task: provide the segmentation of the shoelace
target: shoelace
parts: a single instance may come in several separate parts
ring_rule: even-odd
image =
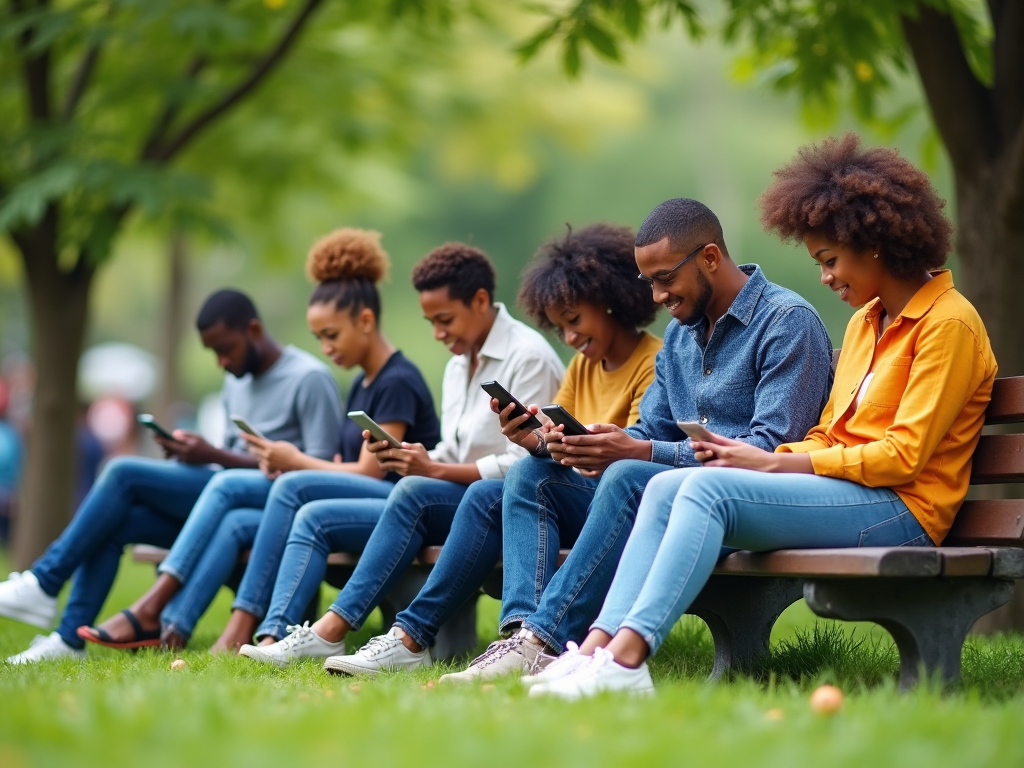
[[[601,668],[610,662],[614,662],[614,657],[612,653],[603,648],[597,648],[589,660],[582,665],[573,675],[580,677],[577,679],[591,678],[597,675]]]
[[[529,674],[534,675],[542,671],[552,670],[557,668],[570,659],[575,658],[578,654],[578,645],[572,641],[567,641],[566,646],[567,652],[559,656],[553,661],[545,667],[539,667],[544,655],[538,654],[532,663]]]
[[[383,652],[395,647],[396,644],[401,643],[399,639],[387,634],[379,636],[376,636],[359,649],[358,653],[369,657],[373,657]]]
[[[488,646],[484,653],[479,656],[471,662],[470,667],[484,668],[496,662],[515,649],[520,645],[521,638],[517,635],[510,638],[493,642]]]
[[[300,625],[290,625],[286,627],[288,634],[285,638],[279,641],[279,650],[283,651],[291,649],[305,642],[309,636],[314,634],[307,621]]]

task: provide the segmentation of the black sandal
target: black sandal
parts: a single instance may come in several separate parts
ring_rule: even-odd
[[[140,622],[130,610],[124,608],[121,612],[133,627],[135,637],[129,641],[115,641],[106,630],[99,627],[82,626],[77,629],[76,633],[81,639],[107,647],[122,649],[136,649],[146,647],[161,646],[161,632],[160,628],[148,630],[143,628]]]

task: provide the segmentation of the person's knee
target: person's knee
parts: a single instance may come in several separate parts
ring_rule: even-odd
[[[503,482],[499,480],[478,480],[469,486],[459,505],[458,514],[466,514],[478,518],[488,518],[493,511],[497,511],[499,518],[502,496]]]
[[[142,457],[130,456],[117,456],[108,462],[97,479],[97,484],[104,482],[111,482],[120,483],[131,479],[140,469],[153,467],[153,460]]]
[[[282,475],[273,481],[269,494],[269,498],[285,498],[294,497],[308,482],[301,472],[289,472]]]
[[[415,517],[419,515],[425,497],[429,494],[431,487],[440,481],[418,476],[408,476],[400,479],[392,491],[384,510],[384,515],[405,517],[411,515]]]

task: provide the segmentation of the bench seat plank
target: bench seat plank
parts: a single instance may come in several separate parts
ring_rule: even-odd
[[[903,548],[866,547],[862,548],[795,549],[758,553],[744,551],[732,553],[721,560],[715,570],[715,574],[728,575],[803,577],[825,576],[846,577],[936,577],[942,573],[942,561],[938,550],[934,548]]]

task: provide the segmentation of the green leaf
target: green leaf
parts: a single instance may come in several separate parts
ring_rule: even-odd
[[[64,161],[34,175],[14,187],[0,203],[0,231],[8,232],[26,226],[32,226],[40,221],[48,204],[70,191],[81,179],[83,169],[74,161]]]
[[[620,58],[619,50],[614,40],[609,33],[592,20],[587,20],[582,24],[581,29],[582,34],[595,50],[595,51],[608,60],[618,61]]]

